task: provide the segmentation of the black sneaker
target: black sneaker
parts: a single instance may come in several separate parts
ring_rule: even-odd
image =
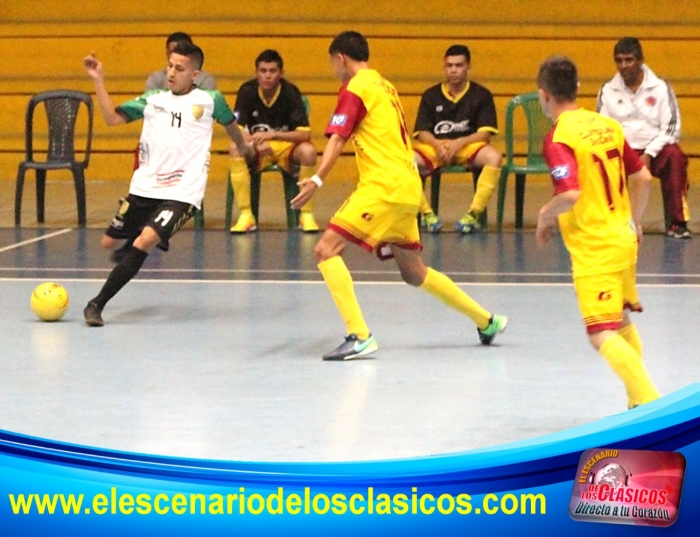
[[[95,327],[100,327],[104,325],[104,322],[101,316],[102,309],[97,306],[94,302],[89,302],[84,310],[84,315],[85,321],[88,326]]]
[[[668,229],[666,234],[670,237],[680,239],[690,239],[692,235],[690,231],[687,227],[685,223],[681,224],[674,224],[670,225]]]

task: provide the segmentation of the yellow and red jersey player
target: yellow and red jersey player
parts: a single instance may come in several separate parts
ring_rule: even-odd
[[[571,190],[578,192],[578,200],[568,211],[558,216],[559,228],[572,260],[572,270],[580,306],[588,333],[595,333],[605,329],[616,330],[622,326],[624,306],[641,312],[635,285],[635,266],[637,258],[638,240],[626,186],[626,177],[642,170],[644,164],[625,141],[621,126],[616,122],[584,109],[564,111],[558,118],[556,124],[544,141],[543,152],[552,175],[555,196]],[[623,278],[617,286],[608,275],[623,273]]]
[[[352,138],[359,174],[359,182],[356,189],[335,214],[314,250],[319,268],[347,328],[347,337],[339,347],[323,356],[324,360],[349,360],[375,352],[378,347],[366,324],[354,292],[352,278],[341,256],[350,241],[385,258],[393,257],[405,282],[421,288],[472,319],[477,327],[482,344],[490,344],[494,337],[505,329],[507,319],[499,315],[492,315],[473,300],[446,276],[424,265],[421,259],[417,215],[421,194],[421,183],[414,163],[411,142],[399,97],[394,87],[368,66],[369,48],[366,40],[360,33],[349,31],[337,35],[329,49],[331,64],[342,83],[337,106],[326,131],[329,138],[315,177],[300,182],[301,192],[292,202],[292,207],[300,207],[312,197],[337,161],[347,140]]]
[[[380,247],[388,243],[400,245],[405,248],[420,249],[420,241],[416,217],[421,195],[421,182],[414,162],[411,144],[401,104],[397,92],[391,83],[381,77],[376,70],[362,69],[340,88],[337,107],[326,129],[326,136],[330,137],[336,134],[345,140],[351,139],[354,147],[359,174],[359,182],[355,191],[330,221],[329,228],[370,251],[376,251],[381,258],[392,257],[388,250]]]
[[[659,395],[643,364],[641,339],[634,325],[630,321],[624,308],[641,311],[635,280],[638,244],[641,237],[641,220],[648,199],[650,174],[634,151],[627,144],[620,124],[597,113],[579,108],[576,101],[577,75],[575,64],[566,58],[555,56],[542,63],[538,77],[540,101],[546,114],[555,121],[555,125],[544,141],[543,153],[550,170],[554,186],[554,197],[539,211],[537,238],[542,246],[548,242],[557,223],[571,257],[574,284],[579,305],[591,342],[626,385],[629,408],[656,399]]]

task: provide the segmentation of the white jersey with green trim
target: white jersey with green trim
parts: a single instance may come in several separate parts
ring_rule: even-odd
[[[208,175],[210,150],[214,120],[223,125],[231,124],[236,119],[221,93],[215,90],[202,90],[197,88],[186,94],[177,96],[168,90],[156,90],[145,93],[136,99],[121,104],[117,109],[129,122],[140,118],[144,120],[139,146],[139,167],[133,173],[129,193],[148,198],[179,201],[200,207],[204,196]]]

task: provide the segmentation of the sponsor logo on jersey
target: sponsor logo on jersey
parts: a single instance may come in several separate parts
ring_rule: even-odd
[[[251,125],[249,129],[250,133],[265,132],[272,130],[271,126],[265,123],[258,123],[258,124]]]
[[[347,115],[343,114],[334,114],[331,119],[330,124],[333,126],[344,126],[347,120]]]
[[[555,166],[555,167],[551,169],[551,174],[552,178],[556,181],[570,177],[570,174],[568,165]]]
[[[469,131],[469,120],[465,120],[460,122],[454,122],[445,120],[437,123],[434,128],[434,133],[437,135],[441,135],[448,134],[454,132],[465,132]]]
[[[156,179],[156,188],[172,186],[180,182],[184,173],[184,170],[175,170],[171,172],[162,173],[158,173]]]

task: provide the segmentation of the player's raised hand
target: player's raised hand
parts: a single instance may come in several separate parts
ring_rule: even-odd
[[[94,51],[92,51],[88,56],[84,58],[83,62],[87,72],[89,76],[93,79],[98,79],[103,77],[102,63],[98,60]]]

